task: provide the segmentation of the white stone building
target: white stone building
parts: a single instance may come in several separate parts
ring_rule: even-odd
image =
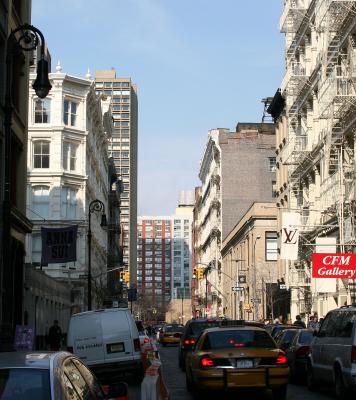
[[[297,314],[307,315],[316,311],[322,317],[329,310],[350,301],[349,282],[345,279],[312,279],[311,274],[311,257],[320,238],[336,239],[335,251],[339,253],[353,252],[355,241],[354,212],[355,198],[355,182],[354,171],[355,159],[356,95],[355,84],[356,38],[355,1],[315,0],[286,0],[280,22],[281,31],[285,33],[286,43],[285,51],[286,71],[280,90],[275,96],[270,109],[277,125],[277,201],[280,230],[283,211],[292,211],[300,214],[300,239],[298,261],[279,261],[280,272],[291,291],[291,319]]]
[[[59,64],[56,72],[50,74],[52,89],[46,99],[38,99],[32,89],[33,73],[30,78],[28,138],[27,215],[33,224],[32,234],[27,236],[26,262],[28,268],[40,268],[49,276],[65,283],[72,289],[72,311],[86,310],[88,251],[87,241],[88,223],[88,208],[91,201],[97,198],[103,202],[107,212],[108,186],[108,140],[111,133],[110,104],[102,101],[95,93],[95,86],[89,74],[84,78],[72,76],[62,72]],[[78,224],[77,247],[77,261],[63,264],[41,265],[41,227],[60,227]],[[101,214],[91,213],[92,249],[91,269],[93,278],[92,290],[93,308],[98,303],[101,290],[106,286],[107,250],[107,232],[100,227]],[[36,293],[31,293],[31,286],[27,292],[27,305],[35,302]],[[61,319],[59,315],[48,315],[49,321],[43,323],[51,323],[54,317]],[[49,292],[42,295],[52,297]],[[30,315],[31,323],[31,306],[28,306]]]

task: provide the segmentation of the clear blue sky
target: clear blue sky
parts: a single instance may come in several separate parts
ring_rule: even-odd
[[[209,129],[224,127],[234,130],[237,122],[260,122],[263,110],[262,98],[274,95],[282,79],[284,58],[283,54],[284,38],[277,28],[282,8],[282,0],[146,0],[33,0],[32,23],[44,33],[52,56],[52,70],[60,59],[64,72],[83,77],[89,67],[93,74],[96,69],[115,68],[118,76],[130,77],[139,87],[139,148],[138,215],[162,215],[171,214],[176,206],[179,191],[192,189],[199,184],[198,172]]]

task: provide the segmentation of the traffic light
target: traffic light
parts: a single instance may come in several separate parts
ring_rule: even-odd
[[[130,273],[129,271],[125,271],[124,273],[124,277],[123,279],[126,284],[128,284],[130,281]]]
[[[194,268],[193,271],[193,278],[197,278],[197,268]]]
[[[203,279],[204,275],[204,269],[202,268],[198,268],[197,271],[197,275],[199,280]]]
[[[124,281],[125,272],[121,271],[120,274],[120,281]]]

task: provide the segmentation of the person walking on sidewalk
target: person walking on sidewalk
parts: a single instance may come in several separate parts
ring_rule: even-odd
[[[49,332],[48,339],[51,352],[52,351],[57,351],[61,348],[62,332],[60,327],[58,324],[58,320],[54,320],[54,324],[50,327]]]
[[[306,328],[306,326],[304,322],[302,320],[300,316],[301,315],[296,315],[296,319],[293,324],[293,325],[303,327],[301,328]]]

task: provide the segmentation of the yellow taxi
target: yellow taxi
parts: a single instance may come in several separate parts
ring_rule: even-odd
[[[187,354],[186,363],[186,377],[187,389],[191,391],[208,390],[224,390],[242,388],[271,389],[275,400],[285,400],[289,374],[289,369],[285,353],[279,349],[270,335],[262,328],[247,325],[232,327],[218,327],[205,330],[199,338],[193,352]]]
[[[168,344],[178,344],[180,343],[180,339],[183,334],[184,328],[184,326],[179,324],[171,324],[163,326],[159,334],[159,343],[161,343],[164,347]]]

